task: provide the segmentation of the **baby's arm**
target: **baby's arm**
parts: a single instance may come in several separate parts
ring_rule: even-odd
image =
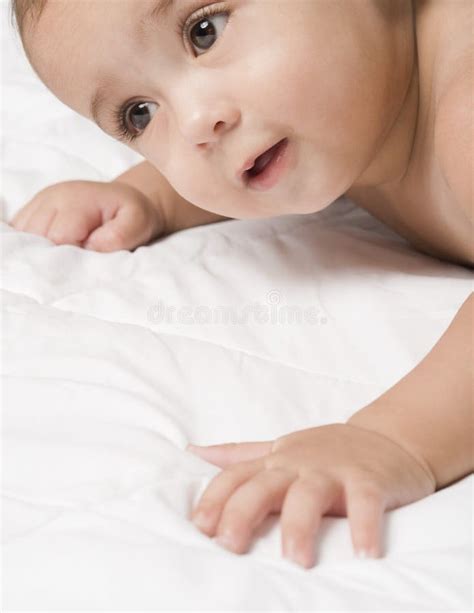
[[[474,410],[473,401],[474,383],[472,367],[472,341],[474,296],[471,292],[446,331],[427,356],[407,375],[375,401],[353,415],[347,423],[385,435],[402,446],[418,459],[434,475],[437,490],[474,471],[474,437],[473,424]]]
[[[201,209],[182,198],[156,169],[145,161],[133,167],[112,181],[108,182],[73,180],[50,185],[39,192],[15,215],[10,224],[18,230],[44,236],[57,244],[74,245],[98,251],[108,252],[122,249],[131,250],[158,237],[183,229],[228,219]]]
[[[472,312],[474,301],[472,293],[434,348],[412,371],[380,397],[351,417],[346,424],[339,423],[302,430],[271,441],[188,447],[193,453],[225,469],[211,480],[193,511],[192,518],[201,531],[210,536],[216,536],[222,545],[237,553],[246,552],[254,532],[269,513],[281,512],[282,551],[284,555],[307,568],[314,564],[314,539],[319,530],[321,517],[326,514],[348,516],[354,549],[372,557],[378,557],[382,549],[382,519],[384,511],[411,503],[474,472],[473,443]]]

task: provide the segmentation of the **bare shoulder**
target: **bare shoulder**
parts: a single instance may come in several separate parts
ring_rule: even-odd
[[[467,217],[471,224],[474,224],[473,180],[474,170],[474,106],[473,102],[474,88],[473,66],[474,60],[474,52],[472,42],[464,56],[460,59],[452,78],[448,80],[437,102],[434,139],[435,155],[444,178],[452,194],[453,202]]]

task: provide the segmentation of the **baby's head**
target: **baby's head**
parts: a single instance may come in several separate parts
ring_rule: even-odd
[[[91,118],[107,133],[121,139],[151,162],[183,197],[205,209],[236,218],[312,212],[323,208],[355,186],[395,179],[396,169],[377,156],[403,105],[413,71],[415,52],[412,0],[230,0],[226,2],[194,0],[14,0],[14,10],[27,55],[40,78],[60,100],[85,117]],[[286,138],[288,167],[276,185],[265,192],[252,189],[240,173],[248,159]]]

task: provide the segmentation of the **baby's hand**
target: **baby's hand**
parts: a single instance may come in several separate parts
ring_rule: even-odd
[[[323,515],[348,516],[354,550],[360,557],[380,557],[383,511],[409,504],[432,493],[436,490],[435,481],[414,457],[394,442],[382,435],[353,425],[339,423],[299,431],[270,442],[228,444],[205,447],[189,446],[188,450],[210,462],[224,468],[208,485],[192,515],[193,520],[200,530],[209,536],[217,535],[219,543],[236,553],[244,553],[248,548],[254,532],[268,514],[281,511],[282,554],[308,569],[314,565],[314,541]]]
[[[129,250],[147,243],[162,232],[163,225],[159,209],[141,192],[128,184],[119,182],[69,181],[51,185],[41,191],[18,212],[9,224],[19,230],[45,236],[57,244],[69,244],[103,252],[109,252],[122,249]]]

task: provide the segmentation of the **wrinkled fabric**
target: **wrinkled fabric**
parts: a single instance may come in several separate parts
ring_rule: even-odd
[[[200,533],[189,520],[190,510],[218,469],[184,450],[188,442],[200,444],[271,439],[299,429],[344,421],[406,375],[432,349],[473,287],[470,271],[420,254],[382,224],[343,198],[318,214],[253,221],[231,221],[187,230],[135,250],[104,254],[54,244],[45,238],[20,232],[5,223],[39,189],[54,182],[74,178],[108,180],[139,159],[51,97],[25,63],[12,34],[5,25],[2,34],[4,100],[16,101],[3,107],[4,153],[2,248],[2,502],[3,610],[345,610],[472,610],[472,475],[424,499],[386,514],[384,529],[384,558],[375,561],[354,559],[347,518],[324,517],[315,547],[317,565],[306,571],[281,558],[278,515],[265,520],[248,554],[235,556]]]

